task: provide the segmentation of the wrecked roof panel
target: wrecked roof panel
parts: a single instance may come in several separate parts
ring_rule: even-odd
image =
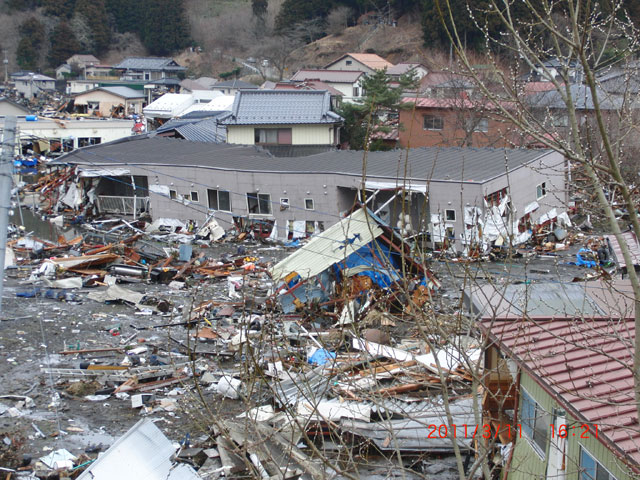
[[[343,260],[363,246],[380,236],[383,232],[376,222],[370,218],[365,209],[360,209],[320,234],[312,238],[307,244],[291,255],[280,262],[270,269],[271,276],[276,281],[281,280],[291,272],[295,272],[303,278],[309,278],[314,277],[334,264]]]
[[[200,478],[191,467],[184,465],[174,467],[171,458],[175,452],[173,445],[151,420],[145,418],[139,422],[120,438],[84,472],[79,476],[77,480],[107,480],[115,478],[136,478],[150,480],[195,480]]]

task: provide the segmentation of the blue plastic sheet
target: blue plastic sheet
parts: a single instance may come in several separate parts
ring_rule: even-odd
[[[389,287],[394,283],[399,280],[398,270],[400,261],[399,254],[395,252],[391,252],[389,247],[377,241],[373,241],[359,249],[350,255],[344,260],[334,265],[334,271],[339,277],[344,269],[350,269],[361,266],[369,267],[369,269],[363,271],[357,275],[367,276],[372,279],[374,283],[383,288]]]
[[[324,365],[330,361],[336,358],[336,352],[331,352],[325,349],[319,349],[314,352],[314,354],[308,359],[308,363],[314,365]]]

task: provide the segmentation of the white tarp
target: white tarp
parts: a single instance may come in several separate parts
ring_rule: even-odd
[[[78,207],[82,204],[82,200],[79,189],[75,183],[71,183],[66,193],[61,200],[62,203],[74,209]]]
[[[405,184],[393,182],[382,182],[378,181],[366,180],[365,183],[365,188],[368,190],[391,190],[400,188],[409,191],[426,194],[427,192],[427,185],[412,184],[409,182]]]
[[[169,231],[174,232],[179,229],[186,230],[186,225],[178,219],[168,218],[159,218],[154,221],[150,224],[145,227],[145,231],[149,233],[164,231]]]
[[[130,170],[126,169],[119,168],[107,169],[92,169],[80,168],[79,177],[83,178],[102,177],[113,177],[126,176],[130,175]]]
[[[168,197],[170,196],[170,190],[169,186],[163,185],[150,185],[149,187],[149,191],[155,193]]]

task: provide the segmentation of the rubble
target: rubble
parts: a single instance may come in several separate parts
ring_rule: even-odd
[[[36,369],[42,382],[33,386],[38,395],[5,395],[0,404],[0,416],[19,419],[29,432],[29,446],[50,449],[22,467],[16,454],[11,470],[23,468],[42,479],[56,469],[76,478],[111,478],[116,471],[161,478],[341,478],[341,468],[371,478],[403,469],[407,477],[446,478],[456,474],[455,454],[470,458],[478,452],[476,433],[484,421],[474,413],[473,404],[481,404],[473,383],[482,373],[482,346],[469,318],[462,314],[456,275],[469,275],[469,267],[477,267],[475,275],[502,284],[507,275],[520,275],[526,283],[564,269],[569,278],[613,274],[618,257],[602,238],[588,236],[558,212],[523,235],[514,236],[487,216],[481,221],[483,227],[464,253],[418,251],[419,242],[386,224],[366,207],[356,208],[326,231],[287,246],[268,238],[273,229],[240,218],[234,227],[224,230],[211,215],[202,225],[177,220],[103,216],[95,208],[92,177],[79,178],[73,169],[59,168],[22,190],[43,199],[40,213],[69,229],[54,241],[16,227],[9,243],[12,261],[6,265],[13,313],[23,311],[34,325],[25,328],[14,314],[15,331],[3,330],[6,362],[30,380]],[[84,419],[109,417],[107,451],[86,439],[106,434]],[[497,424],[495,449],[500,452],[512,444]],[[495,266],[510,254],[516,271],[508,273]],[[38,360],[8,354],[26,345]],[[155,425],[163,425],[181,445],[173,445]],[[345,458],[344,450],[358,452],[358,458]],[[454,436],[440,426],[459,428]],[[490,211],[501,216],[501,205]]]

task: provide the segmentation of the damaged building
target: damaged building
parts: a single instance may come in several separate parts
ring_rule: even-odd
[[[155,137],[131,138],[93,146],[66,154],[56,163],[78,166],[78,177],[93,178],[90,182],[79,181],[79,187],[85,192],[97,184],[97,197],[116,198],[127,204],[137,203],[133,211],[120,211],[129,214],[148,213],[152,218],[167,217],[203,222],[212,212],[224,228],[242,220],[260,225],[263,234],[286,239],[305,237],[334,225],[357,203],[365,204],[376,215],[406,236],[421,235],[429,247],[464,250],[470,247],[526,241],[530,237],[532,226],[562,218],[566,192],[565,163],[561,154],[545,150],[450,148],[427,148],[382,152],[334,151],[297,158],[276,158],[258,147],[207,143]]]

